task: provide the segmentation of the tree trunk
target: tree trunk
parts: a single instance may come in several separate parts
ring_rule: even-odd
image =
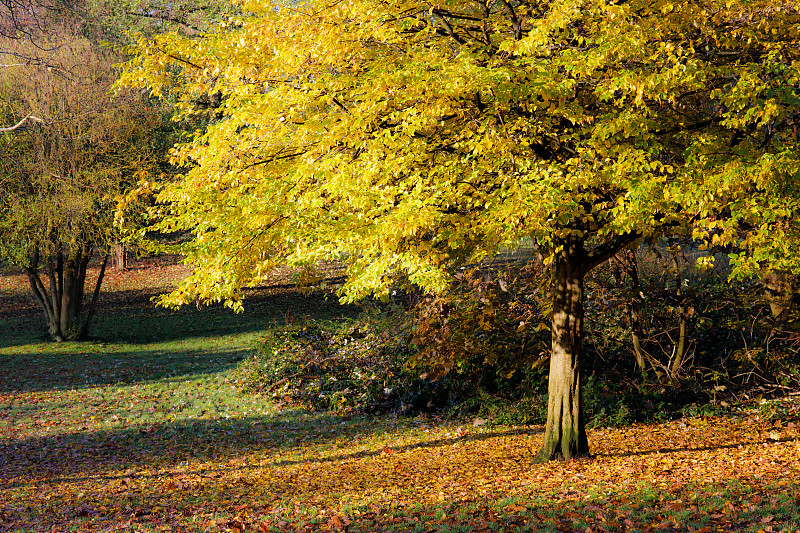
[[[536,459],[537,463],[552,460],[567,460],[590,455],[584,421],[581,381],[581,353],[584,313],[584,276],[588,270],[581,259],[583,250],[581,242],[567,245],[555,260],[555,283],[553,288],[552,349],[550,361],[548,411],[543,447]]]
[[[125,271],[127,268],[127,254],[126,247],[124,243],[117,243],[113,245],[113,253],[114,259],[113,263],[116,270]]]
[[[48,330],[51,336],[57,340],[62,340],[55,336],[58,331],[58,324],[56,318],[55,305],[53,300],[41,280],[39,273],[39,267],[40,259],[38,250],[34,249],[29,255],[28,260],[28,264],[25,269],[29,282],[32,291],[36,300],[42,308],[44,310],[48,324]],[[55,286],[54,272],[48,272],[51,283],[51,288]]]
[[[679,316],[678,339],[674,349],[674,354],[668,367],[670,381],[674,381],[680,371],[684,356],[686,352],[687,330],[687,311],[683,301],[682,278],[682,271],[678,259],[677,252],[672,253],[673,266],[675,270],[676,298],[678,302],[677,311]]]
[[[552,343],[548,389],[548,411],[543,446],[535,460],[541,462],[552,460],[567,460],[590,456],[585,426],[581,381],[582,377],[582,345],[584,314],[584,278],[587,273],[639,239],[641,235],[636,232],[630,232],[614,236],[588,250],[584,248],[585,241],[584,232],[577,231],[563,240],[554,257],[554,276],[552,290]]]
[[[797,297],[792,278],[783,272],[770,271],[763,274],[763,282],[765,291],[770,307],[773,318],[777,320],[785,320],[792,310],[794,301]]]
[[[29,255],[28,264],[25,268],[34,297],[44,311],[47,320],[49,334],[54,341],[75,340],[86,334],[88,324],[82,328],[80,319],[87,267],[92,255],[91,248],[85,245],[77,246],[73,245],[67,249],[66,258],[63,250],[59,248],[52,256],[46,258],[43,265],[38,249]],[[42,267],[49,281],[49,291],[42,281],[41,276]],[[102,281],[102,275],[95,289],[93,300],[96,300],[99,285]]]
[[[64,339],[69,338],[71,334],[70,330],[71,328],[70,319],[74,316],[75,308],[77,269],[78,271],[77,258],[77,251],[71,246],[64,262],[62,275],[63,283],[60,291],[62,295],[59,304],[59,320],[58,320],[60,336]]]
[[[81,330],[81,337],[84,338],[88,335],[88,332],[95,314],[96,306],[102,284],[109,259],[110,254],[107,251],[104,255],[101,267],[95,287],[84,324]]]
[[[631,329],[631,338],[634,355],[637,367],[642,376],[646,376],[648,356],[641,343],[642,333],[638,301],[640,290],[640,283],[638,273],[638,264],[635,250],[625,250],[617,255],[612,265],[612,272],[617,286],[621,292],[626,293],[625,300],[625,307]],[[630,281],[630,289],[624,288],[620,268],[624,269],[625,273]]]
[[[59,342],[64,339],[60,335],[60,313],[63,289],[63,274],[64,258],[63,251],[59,245],[55,265],[51,256],[48,260],[46,266],[50,287],[50,299],[52,303],[52,315],[50,318],[50,332],[52,337]]]

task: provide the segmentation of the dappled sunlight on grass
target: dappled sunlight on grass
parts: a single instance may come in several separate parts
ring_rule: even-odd
[[[727,418],[699,418],[620,428],[596,428],[589,431],[592,460],[534,465],[532,461],[541,444],[541,427],[493,426],[485,420],[445,422],[435,418],[326,414],[277,408],[267,398],[242,393],[237,386],[236,364],[258,344],[264,326],[308,316],[325,319],[352,316],[353,311],[319,295],[308,298],[284,286],[258,292],[242,316],[221,308],[169,311],[150,308],[148,290],[109,296],[92,342],[53,344],[31,335],[37,316],[25,313],[0,316],[0,326],[14,324],[13,338],[0,343],[0,531],[320,531],[370,532],[375,531],[709,531],[713,530],[776,531],[799,529],[800,435],[795,421],[778,425],[754,411]]]

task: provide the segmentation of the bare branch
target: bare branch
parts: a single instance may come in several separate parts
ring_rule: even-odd
[[[0,132],[10,132],[23,127],[29,122],[34,122],[41,123],[45,122],[43,120],[37,117],[32,115],[28,115],[22,119],[16,124],[13,126],[0,128]]]

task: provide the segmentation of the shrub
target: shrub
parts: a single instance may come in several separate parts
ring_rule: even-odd
[[[457,273],[450,290],[446,294],[425,296],[412,307],[409,318],[413,332],[413,340],[418,351],[412,355],[411,364],[424,369],[433,377],[440,377],[452,372],[471,384],[497,393],[519,383],[520,379],[510,381],[515,375],[526,380],[530,369],[539,367],[547,360],[549,328],[542,318],[541,287],[533,281],[536,264],[529,263],[504,270],[488,268],[467,270]]]
[[[372,412],[391,411],[408,412],[443,407],[450,399],[454,388],[451,382],[422,379],[405,364],[414,350],[403,338],[398,329],[396,313],[375,307],[363,313],[356,320],[327,321],[310,321],[271,330],[265,336],[257,353],[243,361],[237,369],[237,380],[242,389],[272,396],[280,403],[316,410],[344,412]]]

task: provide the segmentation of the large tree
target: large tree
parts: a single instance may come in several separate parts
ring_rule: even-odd
[[[593,268],[637,240],[692,226],[696,237],[715,243],[730,242],[744,231],[751,252],[738,257],[743,272],[776,260],[784,269],[797,269],[798,195],[798,11],[793,3],[763,0],[643,1],[578,0],[526,1],[313,0],[290,5],[254,0],[242,5],[249,16],[196,40],[171,34],[138,41],[138,56],[129,64],[123,82],[178,97],[185,113],[193,113],[200,94],[221,94],[220,120],[174,152],[188,168],[181,181],[166,185],[159,195],[166,217],[158,228],[194,232],[194,239],[182,246],[195,273],[163,301],[174,304],[198,300],[223,300],[238,307],[242,286],[255,281],[277,261],[302,262],[344,256],[351,274],[342,292],[345,300],[387,292],[399,276],[432,291],[446,288],[453,266],[491,254],[526,237],[532,238],[552,266],[552,345],[547,426],[539,460],[588,456],[581,392],[581,355],[584,277]]]
[[[0,69],[0,122],[15,124],[0,139],[0,259],[19,265],[27,272],[33,294],[45,313],[50,335],[57,340],[79,338],[88,330],[106,264],[108,246],[118,238],[114,225],[116,198],[154,169],[159,155],[151,148],[150,133],[160,122],[160,113],[139,94],[128,91],[112,96],[109,92],[116,75],[113,65],[118,59],[79,36],[62,34],[37,41],[2,39],[0,46],[17,53],[18,57],[41,57],[41,61]],[[105,255],[87,315],[82,316],[87,269],[90,260],[98,250]]]

